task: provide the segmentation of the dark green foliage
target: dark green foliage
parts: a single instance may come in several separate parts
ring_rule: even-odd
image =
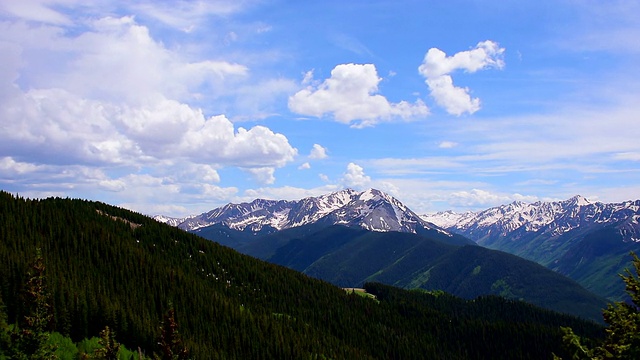
[[[100,360],[118,360],[119,356],[120,349],[120,345],[116,340],[114,331],[107,326],[99,333],[99,343],[100,347],[94,350],[94,355],[90,358]]]
[[[617,276],[632,265],[628,255],[630,251],[640,251],[640,243],[632,241],[625,242],[620,229],[613,225],[591,232],[579,238],[564,255],[548,265],[551,268],[574,279],[590,290],[614,301],[628,300],[628,295],[625,291],[624,284],[617,280]]]
[[[630,303],[624,302],[617,302],[609,305],[603,312],[604,321],[608,326],[605,330],[606,335],[603,342],[592,347],[587,344],[569,327],[563,327],[565,344],[570,351],[572,359],[626,359],[633,360],[640,359],[640,259],[635,253],[631,253],[635,275],[627,268],[626,275],[621,275],[628,295],[631,299]]]
[[[496,296],[485,296],[470,300],[461,299],[440,291],[432,292],[421,290],[407,291],[378,283],[366,283],[365,289],[376,296],[381,303],[390,306],[393,312],[399,314],[410,327],[424,333],[438,333],[440,338],[439,349],[446,353],[460,351],[458,357],[472,359],[487,358],[520,359],[544,359],[550,357],[549,349],[560,348],[562,344],[560,327],[566,324],[573,323],[578,332],[589,338],[597,338],[601,336],[601,328],[569,316],[543,310],[529,304]]]
[[[517,230],[508,236],[502,236],[490,235],[481,239],[477,239],[479,244],[490,248],[508,252],[539,263],[576,281],[590,291],[613,301],[627,300],[627,295],[621,282],[617,281],[617,276],[632,264],[628,258],[629,251],[640,251],[640,242],[625,241],[626,236],[619,223],[605,225],[597,224],[579,226],[558,236],[552,236],[543,228],[537,232],[530,232],[523,229]]]
[[[168,309],[175,308],[174,319],[180,326],[180,337],[194,359],[298,359],[313,358],[352,359],[418,359],[423,358],[478,359],[523,358],[540,359],[541,350],[562,354],[559,326],[571,326],[582,337],[598,337],[599,325],[542,310],[526,304],[502,299],[478,300],[484,306],[476,307],[473,300],[463,300],[444,294],[437,296],[379,286],[379,302],[346,292],[339,288],[283,267],[264,262],[132,212],[96,202],[54,198],[42,200],[20,199],[0,191],[0,294],[6,305],[7,323],[14,324],[29,313],[18,294],[28,279],[26,273],[36,248],[40,246],[47,269],[46,281],[53,317],[52,328],[76,342],[79,353],[92,353],[97,344],[97,339],[89,346],[86,339],[96,336],[107,326],[115,332],[116,340],[130,349],[141,348],[143,353],[150,354],[157,349],[158,330]]]
[[[453,294],[466,298],[471,298],[484,294],[493,294],[524,301],[553,310],[571,314],[594,320],[600,320],[601,309],[606,306],[606,301],[587,291],[574,281],[558,274],[540,265],[509,254],[476,246],[466,246],[458,249],[439,260],[430,271],[430,280],[419,287],[427,289],[442,289]]]
[[[3,356],[11,344],[9,328],[7,322],[6,310],[1,295],[0,298],[0,359],[3,359]]]
[[[314,224],[263,236],[256,235],[252,242],[243,241],[236,249],[255,256],[268,255],[264,259],[293,269],[342,287],[359,287],[367,281],[376,281],[408,289],[421,288],[429,290],[441,289],[458,296],[470,299],[483,295],[492,294],[526,301],[542,307],[600,321],[601,311],[606,305],[606,301],[589,292],[573,281],[540,265],[506,253],[472,245],[458,246],[441,241],[442,233],[426,233],[422,235],[397,232],[374,232],[340,226],[320,226]],[[214,233],[204,231],[210,236]]]
[[[175,310],[171,306],[166,314],[161,328],[160,329],[160,335],[158,343],[160,350],[160,354],[155,356],[155,360],[184,360],[189,359],[189,352],[184,346],[178,330],[178,325],[175,318]]]
[[[49,343],[53,345],[56,349],[56,355],[59,360],[75,360],[79,359],[79,354],[78,349],[76,345],[70,338],[66,337],[61,334],[57,332],[54,332],[49,335]]]
[[[41,254],[41,250],[37,247],[35,258],[31,264],[27,276],[27,282],[23,291],[22,301],[25,313],[12,335],[11,357],[15,359],[56,359],[55,348],[49,341],[49,331],[53,315],[47,291],[44,260]]]

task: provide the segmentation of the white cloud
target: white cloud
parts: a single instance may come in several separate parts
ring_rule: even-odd
[[[346,172],[343,175],[341,183],[348,187],[356,189],[361,189],[369,187],[371,183],[371,178],[365,174],[364,169],[360,166],[354,163],[348,163]]]
[[[326,185],[324,186],[308,189],[290,186],[276,187],[266,187],[246,190],[241,197],[234,199],[235,202],[248,202],[258,198],[264,199],[287,200],[297,200],[308,197],[314,197],[326,194],[332,192],[338,191],[340,187],[333,185]]]
[[[248,130],[242,128],[234,129],[234,125],[223,115],[205,118],[201,111],[173,100],[158,98],[140,107],[135,107],[82,99],[62,90],[37,90],[24,94],[22,98],[10,103],[5,102],[2,110],[5,123],[0,132],[4,145],[0,145],[0,150],[13,156],[31,157],[30,161],[114,164],[120,163],[133,164],[163,160],[174,157],[181,157],[195,163],[203,163],[245,167],[281,167],[294,159],[298,151],[291,146],[284,135],[275,133],[263,126],[256,126]]]
[[[245,76],[248,71],[247,67],[240,64],[217,60],[191,61],[184,56],[152,38],[147,27],[138,24],[133,17],[111,18],[107,17],[90,22],[91,30],[75,38],[63,39],[78,53],[69,64],[72,68],[66,73],[51,75],[47,74],[40,82],[40,86],[52,86],[63,81],[66,88],[76,93],[95,98],[141,102],[153,95],[160,93],[171,98],[189,100],[200,85],[205,84],[214,89],[221,89],[226,78],[230,76]]]
[[[311,166],[309,162],[306,162],[302,164],[297,168],[300,170],[306,170],[311,168]]]
[[[28,196],[72,196],[102,200],[151,214],[170,208],[172,212],[204,211],[228,201],[238,192],[238,188],[217,186],[222,180],[220,170],[233,166],[246,171],[261,184],[272,184],[275,180],[275,170],[293,161],[297,153],[286,137],[264,126],[237,127],[224,115],[208,116],[205,112],[218,114],[228,108],[224,103],[234,104],[254,117],[263,117],[274,112],[270,107],[275,100],[284,99],[299,86],[290,79],[264,77],[251,79],[248,66],[226,59],[226,55],[208,46],[186,42],[183,33],[170,41],[160,39],[156,21],[148,21],[150,17],[181,30],[197,30],[202,21],[211,16],[226,15],[241,9],[249,3],[186,1],[169,6],[152,2],[90,3],[73,0],[25,0],[0,3],[0,120],[0,182]],[[243,62],[247,58],[236,53],[231,56]],[[154,203],[174,204],[170,207],[149,204]],[[223,170],[225,175],[236,176],[235,172]],[[242,102],[242,98],[251,98],[252,102]],[[247,116],[237,111],[236,117]]]
[[[449,203],[454,206],[471,207],[487,207],[505,204],[515,201],[521,201],[529,203],[539,200],[536,196],[526,196],[519,194],[500,194],[478,189],[473,189],[470,191],[460,191],[452,193],[449,198]]]
[[[24,161],[45,163],[149,165],[154,162],[170,162],[177,158],[195,163],[245,167],[280,167],[293,160],[298,150],[290,146],[286,137],[262,126],[235,129],[232,123],[223,115],[206,118],[199,108],[188,104],[188,100],[199,96],[200,86],[206,82],[208,90],[222,90],[224,81],[229,76],[245,76],[248,70],[245,66],[224,61],[190,61],[182,52],[167,48],[164,44],[153,39],[146,27],[138,24],[132,16],[106,17],[86,21],[87,31],[72,36],[60,27],[34,26],[19,22],[6,26],[0,36],[1,60],[7,64],[0,72],[0,114],[4,122],[0,132],[0,154]],[[14,83],[21,78],[31,90],[24,92]],[[54,2],[33,2],[34,6],[49,6]],[[34,57],[44,55],[49,60],[44,64]]]
[[[53,10],[51,5],[62,5],[74,3],[78,1],[60,0],[23,0],[21,1],[4,1],[0,2],[0,9],[4,12],[8,13],[16,17],[23,19],[51,24],[68,24],[72,22],[68,17],[57,11]]]
[[[186,32],[190,32],[209,16],[227,16],[240,11],[244,9],[251,1],[229,1],[221,0],[207,1],[198,0],[194,1],[187,1],[169,2],[147,1],[137,2],[130,7],[165,24]]]
[[[256,181],[262,184],[273,184],[275,181],[274,173],[275,169],[271,167],[262,167],[260,168],[246,168],[245,170],[253,176]]]
[[[497,43],[489,40],[479,43],[474,49],[457,53],[449,57],[442,51],[436,48],[428,49],[423,62],[419,67],[419,72],[425,77],[432,96],[440,106],[444,107],[449,114],[460,115],[466,112],[471,114],[480,109],[480,99],[469,96],[469,89],[454,86],[450,73],[460,69],[472,73],[482,69],[495,68],[501,69],[504,65],[502,58],[504,51]]]
[[[456,142],[448,141],[443,141],[437,146],[440,148],[442,148],[447,149],[456,147],[458,145]]]
[[[328,157],[327,153],[327,149],[322,146],[318,144],[314,144],[310,153],[309,158],[309,159],[313,159],[315,160],[320,159],[324,159]]]
[[[3,174],[0,178],[3,178],[11,176],[22,175],[26,173],[30,173],[36,171],[38,168],[38,166],[29,163],[19,162],[15,161],[12,157],[4,157],[0,159],[0,171],[1,169]]]
[[[158,94],[181,101],[193,101],[202,97],[201,88],[207,88],[207,96],[213,97],[226,94],[226,85],[229,81],[247,78],[249,70],[245,65],[217,59],[194,59],[197,54],[179,49],[173,49],[152,37],[149,28],[136,22],[133,16],[105,17],[83,21],[83,32],[70,31],[65,27],[42,25],[38,26],[18,21],[12,22],[0,22],[0,59],[6,64],[1,72],[3,77],[13,77],[20,74],[20,82],[28,89],[41,89],[62,88],[84,98],[133,103],[140,103]]]
[[[373,64],[343,64],[335,67],[331,72],[331,77],[318,85],[310,85],[289,98],[289,110],[299,114],[320,117],[330,113],[336,121],[356,127],[372,126],[383,121],[391,121],[399,119],[409,120],[430,114],[428,108],[420,99],[413,104],[403,101],[396,103],[390,103],[384,96],[377,94],[379,81],[381,81]],[[310,73],[306,73],[303,83],[311,82]]]
[[[220,177],[218,172],[213,166],[204,164],[193,164],[189,163],[187,164],[183,164],[179,166],[171,172],[177,175],[177,181],[181,183],[188,183],[195,180],[199,183],[207,184],[218,183],[220,182]]]
[[[619,160],[640,161],[640,152],[621,152],[623,153],[618,153],[613,155],[613,159]]]

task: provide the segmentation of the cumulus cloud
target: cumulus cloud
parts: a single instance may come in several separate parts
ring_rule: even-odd
[[[326,114],[331,114],[336,121],[358,128],[362,127],[371,126],[383,121],[391,121],[399,119],[409,120],[430,114],[427,106],[419,99],[414,104],[404,101],[393,103],[389,102],[384,96],[378,94],[378,85],[381,80],[378,76],[376,68],[373,64],[342,64],[335,67],[331,72],[331,77],[318,84],[313,84],[311,72],[306,74],[303,83],[312,83],[289,98],[289,109],[296,113],[309,116],[322,117]]]
[[[312,159],[324,159],[328,157],[326,148],[318,144],[314,144],[310,153],[309,158]]]
[[[4,157],[0,159],[0,169],[5,176],[11,175],[15,176],[16,175],[22,175],[26,173],[35,172],[39,167],[33,164],[15,161],[12,157]]]
[[[358,189],[367,188],[371,183],[371,178],[365,174],[364,169],[360,166],[354,163],[350,163],[347,165],[347,169],[342,178],[342,183],[347,187]]]
[[[471,97],[468,88],[457,87],[453,85],[453,80],[450,74],[456,70],[463,70],[471,73],[490,68],[496,68],[500,69],[505,65],[502,57],[504,50],[495,42],[488,40],[480,43],[473,49],[456,53],[452,56],[447,56],[442,50],[435,48],[428,49],[422,64],[418,68],[421,75],[426,78],[426,83],[430,90],[431,95],[439,105],[445,108],[448,113],[455,115],[460,115],[466,112],[471,114],[480,109],[480,99]]]
[[[42,75],[43,80],[39,80],[39,85],[48,87],[63,81],[68,90],[90,97],[130,102],[144,100],[151,94],[160,93],[172,98],[183,100],[190,100],[198,86],[205,84],[215,89],[222,86],[228,77],[246,75],[249,69],[243,65],[220,60],[191,61],[152,38],[148,28],[137,23],[132,15],[118,18],[104,17],[89,23],[90,30],[74,38],[65,37],[59,40],[76,51],[74,58],[67,66],[71,65],[71,71],[53,76],[48,73]]]
[[[152,161],[159,162],[169,157],[179,157],[194,163],[247,167],[281,167],[293,160],[298,151],[289,144],[287,137],[262,126],[256,126],[247,130],[241,127],[235,129],[234,124],[223,115],[206,118],[201,111],[179,102],[159,97],[139,107],[83,99],[62,90],[38,90],[28,92],[20,99],[4,110],[5,125],[0,130],[0,136],[4,141],[4,146],[0,145],[0,150],[34,161],[45,161],[54,163],[113,164],[135,164],[142,161]]]
[[[185,198],[208,197],[235,193],[237,189],[216,186],[221,181],[220,168],[233,167],[248,171],[260,184],[275,182],[275,170],[293,161],[297,153],[286,137],[264,126],[238,127],[224,115],[207,116],[198,104],[204,93],[208,103],[226,90],[227,82],[244,80],[249,72],[248,66],[213,58],[202,59],[201,55],[170,47],[152,36],[150,29],[138,22],[134,16],[73,18],[73,10],[58,18],[54,10],[24,15],[30,5],[36,10],[73,7],[75,0],[25,2],[0,9],[15,18],[0,23],[0,120],[0,166],[3,182],[23,188],[38,184],[56,195],[73,191],[74,196],[92,197],[101,190],[116,193],[139,205],[161,196],[166,201],[181,201],[178,194]],[[279,88],[279,94],[293,87],[293,83],[275,81],[271,88]],[[73,31],[66,25],[70,20]]]
[[[275,181],[274,172],[274,168],[270,167],[263,167],[259,168],[250,168],[244,169],[248,172],[253,176],[255,180],[262,184],[273,184]]]

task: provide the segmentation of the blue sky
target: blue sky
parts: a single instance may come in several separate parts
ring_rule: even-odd
[[[103,201],[152,215],[182,216],[206,211],[229,202],[242,202],[258,198],[297,199],[349,188],[378,188],[391,194],[419,213],[474,210],[519,200],[528,202],[564,199],[579,194],[596,201],[613,202],[640,198],[640,3],[636,1],[251,1],[180,1],[0,0],[0,189],[28,197],[59,196]]]

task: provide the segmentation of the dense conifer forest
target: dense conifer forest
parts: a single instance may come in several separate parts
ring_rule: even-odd
[[[570,358],[563,345],[561,327],[569,327],[586,342],[604,336],[601,325],[538,308],[521,302],[494,297],[465,300],[440,292],[408,291],[376,283],[366,283],[366,288],[376,299],[360,296],[286,268],[264,262],[133,212],[97,202],[56,198],[30,200],[0,191],[0,320],[0,345],[11,346],[10,333],[29,313],[31,305],[28,296],[30,273],[35,259],[41,254],[44,286],[50,319],[46,324],[46,331],[55,331],[75,342],[102,336],[149,355],[162,353],[161,333],[166,330],[168,313],[179,327],[182,343],[194,359],[400,359],[442,358],[454,359],[550,359],[553,353]]]

